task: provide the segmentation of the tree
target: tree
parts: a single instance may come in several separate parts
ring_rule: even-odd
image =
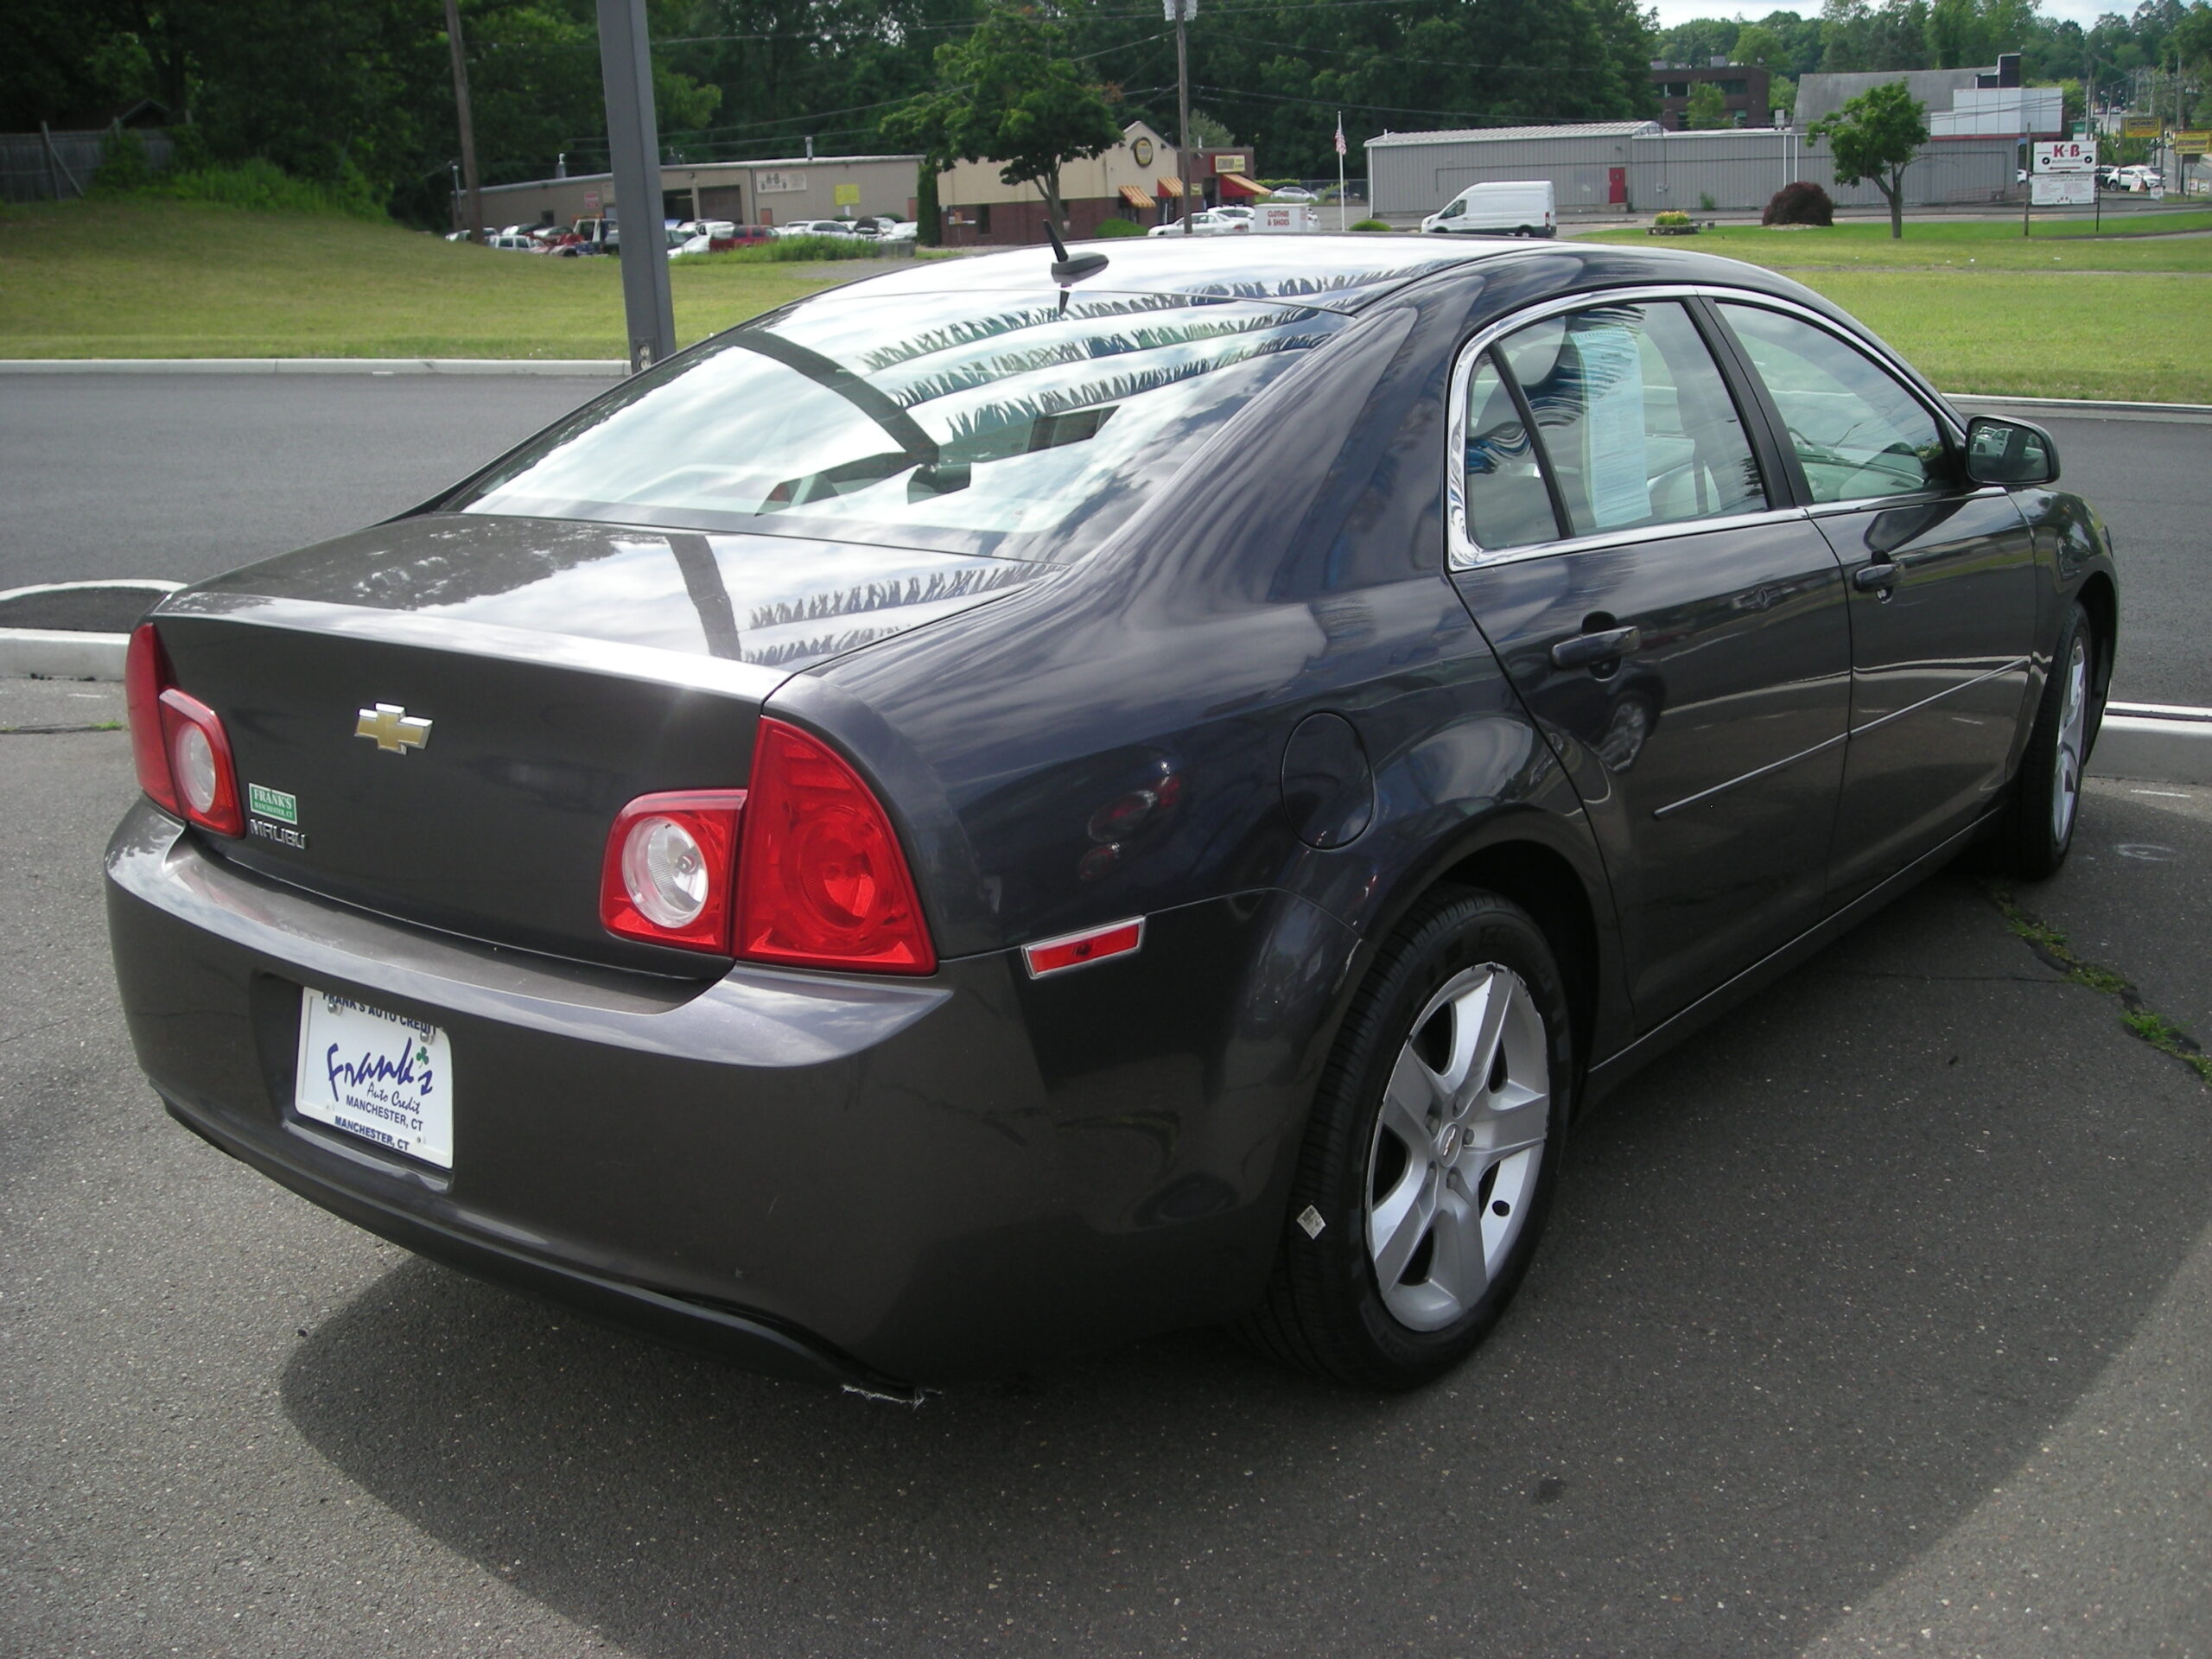
[[[934,57],[938,85],[883,118],[881,129],[886,142],[922,153],[924,166],[941,172],[957,162],[998,161],[1007,184],[1037,183],[1054,226],[1065,235],[1067,222],[1059,185],[1060,169],[1070,160],[1093,157],[1120,143],[1122,136],[1103,88],[1086,79],[1067,54],[1064,27],[1039,12],[1002,3],[995,4],[965,40],[938,47]]]
[[[1900,79],[1878,86],[1847,102],[1840,111],[1811,124],[1809,136],[1829,138],[1837,181],[1847,186],[1871,180],[1890,204],[1892,238],[1901,238],[1903,174],[1929,136],[1924,106],[1912,98],[1907,84]]]
[[[1754,23],[1742,27],[1737,36],[1732,60],[1738,63],[1784,72],[1789,67],[1781,38],[1774,30],[1763,24]]]
[[[1684,126],[1687,130],[1707,130],[1726,128],[1732,125],[1732,118],[1726,109],[1724,97],[1718,86],[1709,81],[1700,81],[1692,86],[1685,113]]]

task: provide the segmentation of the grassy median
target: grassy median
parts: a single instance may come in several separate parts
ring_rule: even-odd
[[[558,259],[448,244],[439,238],[336,215],[259,213],[208,204],[134,200],[0,208],[0,357],[461,357],[621,359],[626,353],[619,261],[604,258]],[[679,339],[688,342],[803,295],[872,270],[873,262],[769,264],[708,259],[679,261],[670,270]]]
[[[409,356],[617,359],[624,353],[619,263],[485,251],[391,226],[330,215],[259,213],[202,203],[135,200],[0,207],[0,357]],[[2017,220],[1909,225],[1902,243],[1875,222],[1789,231],[1734,226],[1662,244],[1636,231],[1603,233],[1595,239],[1711,252],[1782,270],[1853,310],[1948,391],[2212,403],[2212,353],[2203,343],[2212,305],[2212,234],[2144,236],[2145,229],[2212,230],[2212,213],[2113,216],[2107,237],[2086,237],[2082,222],[2044,221],[2024,239]],[[709,258],[677,261],[670,268],[679,337],[687,342],[822,287],[868,273],[873,261],[813,265]]]
[[[1600,232],[1586,240],[1691,249],[1774,268],[1817,290],[1859,317],[1947,391],[2212,404],[2212,353],[2203,342],[2212,306],[2212,213],[2111,216],[2100,237],[2083,220],[2038,221],[2024,238],[2018,219],[1907,224],[1902,241],[1890,238],[1886,223],[1853,222],[1827,228],[1718,227],[1686,238],[1650,238],[1640,231]],[[2152,229],[2190,234],[2143,234]]]

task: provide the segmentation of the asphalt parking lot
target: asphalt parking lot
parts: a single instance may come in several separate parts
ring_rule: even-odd
[[[32,1655],[1083,1654],[2176,1655],[2212,1653],[2212,1088],[2126,1030],[2115,998],[2070,981],[2018,937],[1971,874],[1942,876],[1650,1071],[1582,1124],[1547,1249],[1495,1340],[1444,1385],[1380,1400],[1289,1377],[1204,1331],[898,1406],[753,1378],[657,1348],[406,1256],[277,1190],[171,1124],[133,1068],[107,974],[94,854],[133,790],[127,738],[112,729],[0,734],[0,781],[19,845],[0,874],[0,918],[16,945],[0,1023],[0,1651]],[[2184,1030],[2212,1032],[2212,978],[2198,931],[2212,889],[2212,791],[2096,780],[2067,872],[2016,897]],[[117,718],[115,688],[0,681],[0,727],[92,728]]]

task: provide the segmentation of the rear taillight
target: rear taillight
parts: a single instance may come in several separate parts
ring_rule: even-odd
[[[933,972],[937,959],[897,834],[881,804],[857,773],[826,745],[794,728],[765,718],[759,723],[749,789],[641,797],[622,810],[610,836],[602,874],[601,917],[610,931],[625,937],[776,964],[908,974]]]
[[[154,626],[142,624],[132,634],[125,664],[126,704],[138,781],[148,796],[164,809],[211,831],[233,837],[244,834],[244,818],[231,750],[221,721],[210,708],[171,684],[168,666]]]
[[[912,974],[933,972],[936,956],[897,835],[881,804],[855,772],[824,744],[794,728],[763,718],[756,739],[750,799],[741,851],[735,955],[762,962]]]
[[[220,719],[206,705],[174,687],[162,691],[159,702],[163,746],[176,804],[189,821],[219,834],[233,836],[244,834],[244,821],[231,751]]]
[[[159,704],[168,679],[166,659],[154,626],[142,623],[132,633],[127,652],[124,677],[127,714],[138,782],[143,791],[156,803],[173,813],[181,813],[171,777]]]
[[[601,874],[601,914],[607,929],[625,938],[724,954],[729,951],[735,852],[746,791],[710,791],[647,795],[630,803],[615,819]]]

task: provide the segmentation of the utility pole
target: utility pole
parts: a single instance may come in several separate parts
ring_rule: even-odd
[[[663,221],[659,153],[645,0],[598,0],[597,10],[613,192],[627,246],[620,250],[631,372],[642,372],[675,353],[675,334]]]
[[[1191,201],[1192,184],[1190,170],[1192,156],[1190,141],[1189,87],[1186,22],[1196,16],[1197,0],[1163,0],[1166,16],[1175,24],[1178,63],[1179,125],[1178,174],[1181,192],[1181,235],[1192,235]]]
[[[457,0],[445,0],[445,11],[454,86],[463,180],[467,218],[466,226],[470,242],[480,242],[484,227],[480,181],[475,151],[465,50]]]

